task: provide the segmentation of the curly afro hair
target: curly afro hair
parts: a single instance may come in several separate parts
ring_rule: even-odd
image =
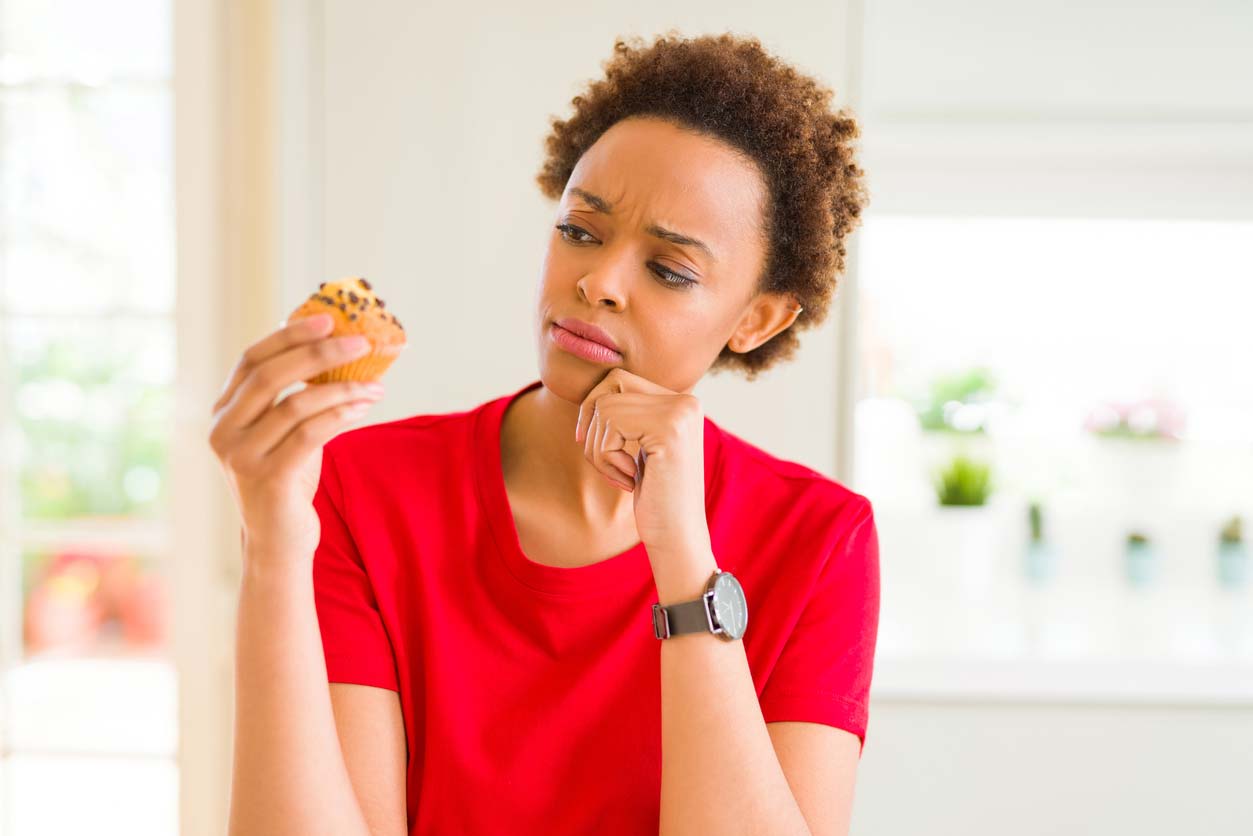
[[[757,291],[791,294],[803,308],[793,325],[747,353],[724,347],[709,370],[740,369],[750,381],[763,371],[794,356],[800,345],[795,331],[815,327],[826,319],[845,260],[845,239],[855,227],[868,200],[861,170],[854,161],[852,140],[860,135],[858,123],[843,109],[832,113],[829,106],[833,91],[767,53],[757,38],[722,34],[684,38],[671,29],[646,46],[639,37],[615,39],[614,55],[602,65],[606,74],[572,99],[574,114],[566,120],[550,119],[552,131],[545,140],[546,156],[536,180],[545,196],[559,200],[578,161],[599,136],[615,123],[630,116],[657,116],[690,131],[722,140],[756,163],[769,190],[764,222],[767,253]]]

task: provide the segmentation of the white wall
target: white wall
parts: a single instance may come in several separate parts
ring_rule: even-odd
[[[1253,7],[1240,0],[1174,0],[1029,3],[975,0],[928,3],[917,0],[871,0],[866,4],[862,99],[867,122],[866,143],[874,206],[883,211],[960,214],[985,212],[1126,217],[1253,218],[1253,26]]]
[[[935,703],[902,701],[875,703],[859,777],[852,832],[861,836],[969,836],[973,834],[1012,836],[1194,834],[1221,836],[1249,833],[1247,798],[1253,758],[1253,712],[1248,709],[1194,708],[1179,706],[1118,706],[976,702]]]

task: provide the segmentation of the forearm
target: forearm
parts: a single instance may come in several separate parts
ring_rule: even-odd
[[[339,742],[332,709],[312,586],[312,560],[265,561],[245,551],[237,620],[234,746],[229,832],[231,836],[281,836],[285,834],[369,835],[369,828],[354,793]]]
[[[792,834],[808,836],[810,832],[776,755],[756,695],[742,640],[727,641],[708,632],[678,635],[661,641],[661,695],[662,761],[660,836],[683,836],[687,834]],[[717,564],[711,552],[679,555],[651,555],[655,565],[670,568],[655,572],[659,602],[664,606],[698,598]]]

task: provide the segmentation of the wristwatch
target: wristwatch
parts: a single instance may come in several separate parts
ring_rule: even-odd
[[[731,573],[716,569],[710,578],[701,597],[695,600],[663,606],[658,602],[653,604],[652,610],[654,634],[658,640],[689,633],[710,632],[727,641],[739,640],[745,633],[748,618],[747,603],[742,586]]]

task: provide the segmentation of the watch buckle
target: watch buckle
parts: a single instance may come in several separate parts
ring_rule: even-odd
[[[659,603],[654,603],[652,609],[655,638],[660,639],[664,639],[669,638],[670,634],[668,619],[668,615]]]

